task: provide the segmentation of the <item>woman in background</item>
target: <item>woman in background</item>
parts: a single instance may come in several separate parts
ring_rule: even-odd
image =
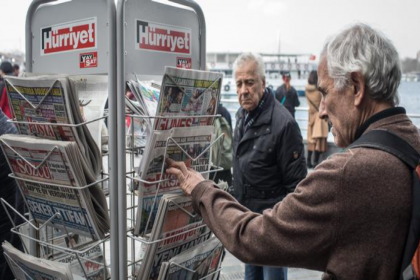
[[[320,118],[318,112],[322,96],[320,92],[317,90],[317,86],[318,78],[317,71],[314,70],[310,72],[308,80],[308,84],[306,87],[306,94],[307,102],[309,107],[308,114],[308,118],[307,140],[308,146],[307,167],[312,168],[316,166],[319,162],[319,158],[322,153],[326,151],[327,147],[328,127],[327,121]],[[312,159],[312,154],[313,156],[313,162]]]

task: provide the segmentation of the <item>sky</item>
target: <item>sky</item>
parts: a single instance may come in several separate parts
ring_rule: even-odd
[[[375,28],[379,29],[393,41],[402,58],[410,57],[414,58],[420,49],[420,0],[415,0],[196,0],[203,10],[206,19],[207,33],[207,52],[234,52],[251,51],[269,53],[308,53],[318,55],[326,38],[352,23],[361,22],[369,24]],[[0,0],[1,17],[0,34],[0,51],[17,50],[24,51],[25,43],[25,22],[26,12],[31,0]]]

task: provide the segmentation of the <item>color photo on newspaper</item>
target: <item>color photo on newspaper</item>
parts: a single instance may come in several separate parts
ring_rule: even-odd
[[[200,117],[198,116],[212,115],[216,114],[218,105],[220,100],[220,90],[222,82],[222,74],[213,72],[183,69],[167,67],[163,78],[160,96],[156,114],[157,117],[168,117],[166,118],[158,118],[155,122],[155,130],[167,130],[174,127],[187,127],[207,125],[213,125],[213,117]],[[179,117],[185,116],[186,118]]]

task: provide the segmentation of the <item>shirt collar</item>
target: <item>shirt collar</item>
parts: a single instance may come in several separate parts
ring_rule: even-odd
[[[382,119],[396,115],[401,114],[406,114],[406,112],[405,108],[401,107],[392,107],[379,112],[370,117],[370,118],[357,129],[356,134],[355,140],[357,140],[366,130],[370,125]]]

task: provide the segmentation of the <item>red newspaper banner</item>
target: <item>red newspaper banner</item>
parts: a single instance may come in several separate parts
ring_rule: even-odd
[[[51,54],[56,54],[66,52],[75,51],[83,49],[96,48],[97,36],[96,27],[97,25],[96,18],[91,18],[53,25],[41,28],[41,56]]]
[[[136,24],[136,37],[135,50],[141,50],[154,51],[170,53],[187,54],[191,54],[191,29],[182,27],[178,27],[160,23],[148,22],[136,19],[135,26]]]

